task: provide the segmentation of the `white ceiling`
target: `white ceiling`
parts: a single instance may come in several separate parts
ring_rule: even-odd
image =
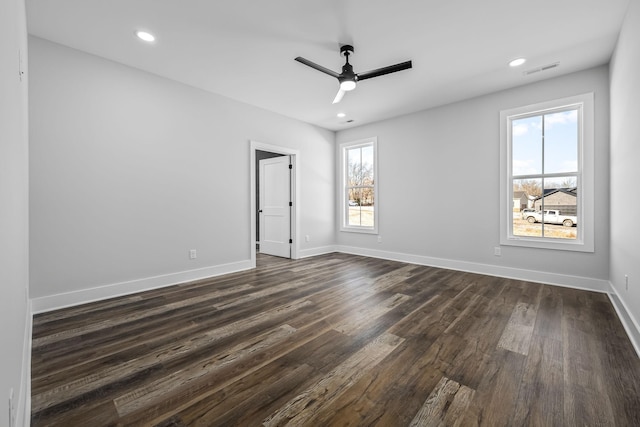
[[[338,130],[424,109],[607,63],[611,56],[629,0],[268,0],[27,0],[28,33],[332,130]],[[413,61],[413,69],[364,81],[339,104],[331,105],[339,85],[337,80],[293,60],[300,56],[339,72],[345,59],[339,55],[339,44],[353,44],[356,52],[350,59],[357,73],[409,60]],[[136,29],[145,29],[157,35],[156,43],[148,45],[133,36]],[[556,62],[561,63],[558,68],[525,76],[522,72]],[[517,70],[507,67],[508,61],[521,56],[529,60]],[[336,118],[338,112],[347,113],[346,118]]]

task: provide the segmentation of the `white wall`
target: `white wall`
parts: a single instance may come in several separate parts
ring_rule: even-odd
[[[640,112],[640,1],[632,0],[619,39],[611,65],[611,173],[610,177],[611,193],[611,239],[610,280],[618,295],[635,321],[635,326],[639,329],[640,313],[640,221],[637,214],[640,210],[640,199],[637,194],[640,181]],[[625,289],[625,273],[629,278],[629,290]],[[638,343],[640,344],[640,330],[636,330]]]
[[[608,188],[609,162],[608,67],[602,66],[596,68],[368,125],[338,132],[337,143],[377,136],[379,151],[379,231],[383,242],[377,243],[377,236],[344,232],[338,233],[338,244],[350,251],[388,257],[400,254],[397,258],[474,271],[602,290],[607,286],[609,255],[609,231]],[[581,253],[502,246],[502,257],[494,256],[494,247],[499,246],[499,185],[500,165],[499,114],[501,110],[588,92],[595,92],[596,222],[596,253]]]
[[[28,292],[28,173],[27,56],[27,37],[24,0],[8,0],[0,3],[0,282],[3,291],[0,300],[0,316],[2,347],[2,362],[0,366],[0,425],[8,425],[9,416],[7,403],[10,389],[14,389],[14,404],[18,425],[23,425],[28,412],[30,345],[30,310],[27,300]],[[19,51],[24,59],[23,66],[25,73],[21,82],[19,75],[18,61]]]
[[[311,235],[311,242],[301,242],[301,251],[332,245],[335,239],[334,204],[335,173],[333,162],[335,133],[322,129],[38,38],[30,38],[31,226],[31,291],[39,303],[33,310],[46,309],[40,302],[43,297],[72,292],[52,305],[62,305],[84,299],[174,282],[181,279],[248,267],[250,258],[250,187],[249,152],[250,140],[299,150],[298,171],[301,177],[301,211],[299,236]],[[198,259],[189,261],[188,249],[197,249]],[[90,288],[118,284],[102,292]]]

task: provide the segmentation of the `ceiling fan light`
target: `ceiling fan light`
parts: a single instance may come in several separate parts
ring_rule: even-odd
[[[509,66],[512,67],[517,67],[525,63],[527,59],[523,58],[518,58],[509,62]]]
[[[345,80],[340,83],[340,89],[344,91],[350,91],[356,88],[356,82],[352,80]]]
[[[135,31],[135,35],[140,39],[146,42],[150,43],[155,41],[155,37],[154,35],[150,33],[145,31],[139,30],[140,31]]]

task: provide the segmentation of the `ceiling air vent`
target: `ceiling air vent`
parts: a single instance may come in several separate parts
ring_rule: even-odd
[[[559,62],[555,62],[555,63],[550,64],[540,67],[524,71],[523,73],[525,76],[528,75],[534,74],[540,72],[545,71],[556,68],[559,66]]]

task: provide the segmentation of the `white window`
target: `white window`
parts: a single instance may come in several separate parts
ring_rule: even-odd
[[[341,199],[342,213],[341,230],[368,233],[377,233],[378,216],[377,211],[377,138],[371,138],[363,140],[340,144],[342,172],[342,195]]]
[[[542,248],[594,252],[594,231],[593,209],[594,203],[594,145],[593,124],[594,116],[593,93],[502,111],[501,120],[501,244]]]

